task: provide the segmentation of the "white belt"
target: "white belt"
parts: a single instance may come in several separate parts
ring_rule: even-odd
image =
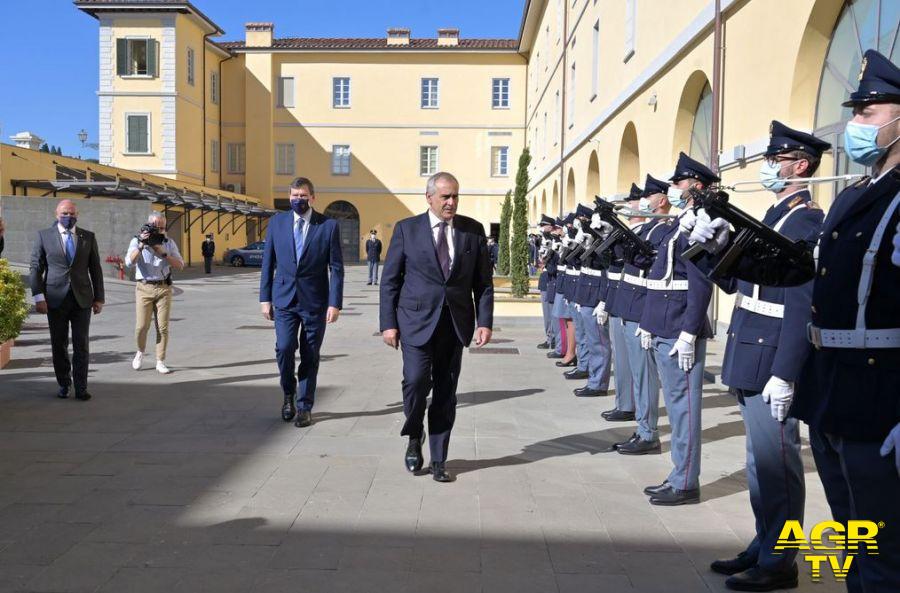
[[[622,272],[607,272],[608,279],[612,281],[617,281],[621,280],[622,276]]]
[[[623,273],[622,279],[628,284],[643,287],[647,287],[647,279],[643,277],[625,273]]]
[[[581,274],[582,274],[594,277],[601,277],[602,275],[602,271],[600,270],[596,270],[589,268],[582,268],[581,270]]]
[[[567,270],[567,266],[563,265],[558,265],[557,268],[557,272],[564,272]]]
[[[753,298],[742,294],[738,294],[735,303],[736,308],[742,309],[768,317],[783,319],[784,315],[784,305]]]
[[[565,269],[565,274],[571,276],[577,276],[581,273],[580,272],[579,270],[567,269],[566,271]]]
[[[808,340],[817,348],[879,349],[890,348],[900,348],[900,329],[877,329],[831,330],[818,328],[811,323],[807,325]]]
[[[664,280],[666,279],[652,280],[648,279],[646,285],[649,290],[672,291],[688,291],[688,280]]]

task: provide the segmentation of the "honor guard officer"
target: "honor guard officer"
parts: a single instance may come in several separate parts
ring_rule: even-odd
[[[701,400],[706,341],[712,334],[707,315],[707,310],[712,292],[712,284],[700,271],[686,262],[681,255],[688,246],[688,238],[680,233],[678,225],[670,224],[670,231],[660,238],[662,242],[655,260],[647,276],[647,293],[640,323],[642,346],[654,351],[671,428],[671,456],[674,467],[667,478],[659,485],[646,488],[651,504],[668,506],[699,503]],[[685,211],[680,218],[693,215],[688,190],[705,188],[720,179],[710,169],[681,152],[667,194],[672,205]]]
[[[575,295],[581,273],[581,262],[580,257],[572,257],[567,260],[566,280],[564,288],[564,295],[567,306],[567,318],[573,320],[576,360],[571,370],[564,372],[564,377],[569,380],[588,379],[587,343],[580,313],[580,307],[575,300]],[[570,239],[569,245],[570,251],[576,247],[579,238],[579,228],[574,224],[578,218],[577,212],[572,212],[567,217],[567,233]]]
[[[900,268],[891,261],[893,240],[900,218],[900,68],[873,49],[865,52],[858,88],[843,105],[853,108],[853,116],[845,130],[844,145],[849,158],[871,168],[871,176],[841,191],[827,214],[818,246],[817,273],[814,280],[809,337],[813,347],[798,380],[796,398],[790,413],[810,425],[810,440],[819,474],[835,519],[843,523],[849,519],[866,519],[886,524],[878,533],[878,556],[861,553],[853,562],[847,580],[849,592],[900,592],[900,369]]]
[[[573,314],[574,308],[570,306],[569,300],[572,294],[573,279],[579,274],[574,268],[562,260],[562,256],[558,266],[557,295],[554,301],[553,314],[560,319],[560,327],[565,339],[564,356],[562,360],[556,362],[557,367],[578,367],[575,330],[573,322]],[[563,250],[567,251],[576,233],[573,226],[574,218],[574,213],[570,213],[559,221],[562,229],[561,239]]]
[[[551,247],[554,237],[552,233],[554,228],[554,219],[543,213],[539,224],[542,250],[538,255],[538,260],[542,262],[542,271],[539,277],[539,290],[541,295],[542,311],[544,325],[545,341],[538,345],[538,349],[549,349],[554,352],[559,346],[559,323],[552,318],[551,312],[553,301],[555,297],[556,279],[556,270],[558,255]]]
[[[610,342],[609,328],[605,321],[601,323],[594,313],[599,305],[603,271],[603,260],[601,255],[593,254],[587,261],[583,261],[574,294],[574,299],[580,318],[581,333],[584,343],[584,360],[588,372],[586,386],[574,390],[575,395],[581,397],[607,396],[612,354]],[[593,209],[579,204],[575,212],[583,227],[590,225],[593,213]]]
[[[624,267],[622,281],[615,305],[616,313],[622,318],[624,325],[624,338],[630,366],[635,399],[635,417],[638,428],[628,441],[616,444],[615,448],[620,454],[637,455],[657,453],[661,450],[658,432],[659,384],[658,370],[653,352],[642,347],[639,326],[643,312],[647,289],[647,272],[629,264]],[[668,214],[671,207],[667,195],[669,184],[647,175],[643,192],[639,202],[638,209],[649,214]],[[658,219],[651,219],[636,232],[640,237],[648,241],[655,250],[659,250],[662,240],[671,230],[671,226]]]
[[[747,479],[756,526],[756,535],[748,547],[735,558],[712,562],[711,570],[732,576],[725,583],[730,590],[765,591],[798,587],[797,550],[774,551],[781,529],[787,520],[803,522],[805,491],[799,427],[796,418],[786,418],[798,377],[808,354],[806,326],[810,319],[812,281],[789,288],[767,287],[732,278],[714,280],[728,294],[737,294],[723,359],[722,382],[737,395],[746,433]],[[822,155],[831,145],[809,134],[792,129],[774,120],[770,127],[770,140],[760,172],[760,181],[764,187],[775,194],[776,201],[766,212],[763,223],[793,240],[815,242],[821,230],[824,213],[811,199],[806,180],[816,172]],[[716,226],[727,228],[728,224],[720,219],[712,223],[702,211],[690,238],[712,252],[695,262],[702,271],[710,271],[719,260]]]

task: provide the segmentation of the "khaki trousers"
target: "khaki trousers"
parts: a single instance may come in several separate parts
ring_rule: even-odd
[[[168,337],[168,329],[172,296],[172,286],[164,284],[147,284],[137,281],[135,290],[136,312],[136,327],[135,334],[138,352],[145,352],[147,336],[151,324],[154,318],[153,312],[156,308],[157,331],[156,344],[156,358],[159,362],[165,360]]]

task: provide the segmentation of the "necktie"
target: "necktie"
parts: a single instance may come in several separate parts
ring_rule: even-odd
[[[72,235],[71,231],[66,231],[66,237],[65,248],[68,264],[71,266],[75,258],[75,246]]]
[[[304,233],[303,228],[304,222],[304,218],[298,218],[294,231],[294,237],[296,258],[298,263],[299,264],[303,251],[303,239]]]
[[[449,224],[443,221],[439,223],[439,227],[436,248],[439,263],[445,279],[449,278],[450,272],[450,262],[449,247],[446,230],[448,225]]]

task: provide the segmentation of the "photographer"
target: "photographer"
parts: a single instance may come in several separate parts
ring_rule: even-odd
[[[168,326],[172,296],[171,277],[171,269],[183,270],[184,262],[174,241],[166,236],[166,219],[162,213],[154,212],[148,217],[148,223],[141,227],[140,234],[131,240],[125,260],[126,267],[135,267],[136,286],[135,290],[136,312],[136,334],[137,350],[132,365],[133,369],[140,370],[151,320],[155,317],[157,334],[156,351],[156,370],[163,375],[171,372],[165,363],[166,350],[168,339]]]

